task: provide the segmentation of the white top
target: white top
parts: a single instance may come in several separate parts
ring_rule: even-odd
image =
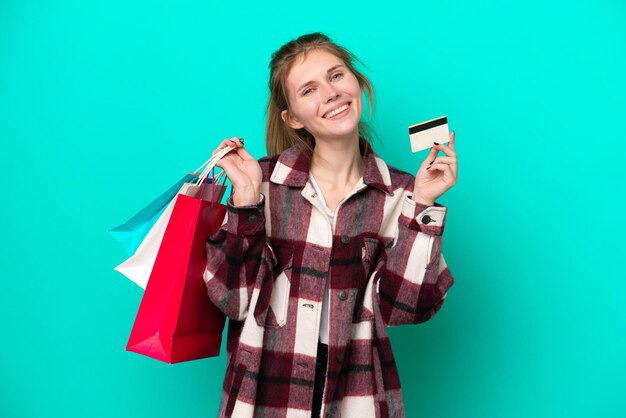
[[[327,278],[325,285],[324,297],[322,307],[319,341],[325,344],[328,344],[329,322],[329,312],[328,308],[329,302],[329,278]],[[317,183],[310,172],[309,176],[316,193],[319,197],[323,207],[325,210],[331,224],[332,225],[335,213],[328,208],[322,193]]]

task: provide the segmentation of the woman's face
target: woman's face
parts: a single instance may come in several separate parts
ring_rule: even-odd
[[[362,90],[354,74],[347,68],[342,60],[323,49],[310,50],[305,59],[299,58],[290,70],[286,80],[287,93],[290,105],[290,111],[285,110],[281,114],[284,121],[294,129],[304,128],[317,139],[331,139],[350,137],[358,137],[358,124],[360,120],[362,111]]]

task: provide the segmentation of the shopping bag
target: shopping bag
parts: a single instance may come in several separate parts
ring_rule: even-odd
[[[155,223],[149,231],[133,255],[117,266],[114,269],[122,274],[142,288],[145,289],[149,279],[152,269],[175,203],[175,197],[166,207]],[[213,190],[207,186],[204,195],[204,199],[211,198],[210,191],[214,194],[213,198],[216,202],[220,202],[226,187],[222,184],[216,183]],[[190,193],[189,189],[196,186],[191,183],[184,183],[178,192],[180,194],[186,195]]]
[[[219,355],[223,328],[225,323],[225,315],[209,299],[203,276],[206,265],[206,239],[221,227],[226,211],[226,206],[216,202],[203,199],[202,184],[208,171],[217,160],[227,153],[228,149],[217,154],[200,177],[198,185],[188,188],[185,194],[179,193],[175,199],[171,214],[152,269],[127,345],[126,350],[142,354],[171,364]]]
[[[193,174],[187,174],[163,193],[125,222],[117,227],[111,228],[108,232],[117,240],[122,243],[124,249],[128,255],[133,255],[149,232],[171,202],[174,197],[178,194],[182,186],[196,178]]]

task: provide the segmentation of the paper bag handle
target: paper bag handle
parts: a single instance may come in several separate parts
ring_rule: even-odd
[[[230,145],[220,150],[215,154],[211,156],[211,158],[201,165],[196,171],[202,170],[198,177],[196,181],[196,185],[202,184],[200,195],[200,199],[204,194],[204,190],[206,186],[206,180],[210,172],[213,180],[211,183],[212,185],[211,201],[213,204],[214,197],[215,183],[220,180],[225,173],[224,171],[220,172],[217,177],[214,174],[214,168],[217,162],[227,154],[238,147],[234,145]]]

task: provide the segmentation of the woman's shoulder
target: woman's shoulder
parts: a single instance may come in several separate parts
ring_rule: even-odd
[[[394,186],[394,188],[402,188],[408,190],[412,190],[415,180],[415,176],[408,172],[388,163],[383,159],[380,155],[374,154],[374,156],[378,161],[377,165],[382,166],[381,175],[383,171],[387,171],[389,176],[389,180],[390,184]]]
[[[270,177],[279,159],[280,153],[276,155],[268,156],[261,157],[263,158],[258,159],[259,164],[261,168],[263,176],[263,182],[269,181],[269,177]]]
[[[269,181],[269,178],[274,171],[277,165],[280,165],[279,169],[286,172],[297,171],[297,172],[306,171],[308,177],[308,159],[298,146],[293,146],[285,150],[278,154],[261,157],[258,161],[263,173],[263,181]]]
[[[393,177],[391,178],[396,177],[399,179],[414,179],[414,175],[404,170],[398,168],[394,166],[387,164],[388,169],[390,174]]]

